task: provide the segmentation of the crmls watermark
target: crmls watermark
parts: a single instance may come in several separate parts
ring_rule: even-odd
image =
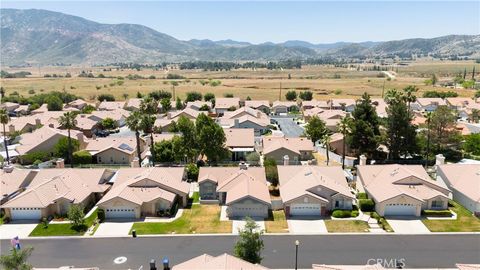
[[[382,266],[385,268],[403,268],[406,266],[405,262],[406,262],[405,258],[371,258],[367,260],[367,265],[373,265],[377,264]]]

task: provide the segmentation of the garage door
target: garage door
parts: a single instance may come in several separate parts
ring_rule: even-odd
[[[230,206],[231,211],[230,212],[230,216],[237,217],[247,217],[245,216],[254,217],[265,217],[268,213],[266,206],[262,205],[251,205],[253,204],[243,205],[242,204],[238,205]]]
[[[404,216],[408,215],[415,216],[416,214],[416,206],[412,204],[387,204],[385,208],[384,215],[387,216]]]
[[[11,212],[13,221],[14,220],[40,220],[41,218],[41,209],[39,208],[12,208],[12,212]]]
[[[107,218],[135,218],[135,209],[127,208],[107,208],[105,212],[106,219]]]
[[[305,215],[306,216],[320,216],[321,214],[321,205],[319,204],[292,204],[290,208],[290,215],[295,216]]]

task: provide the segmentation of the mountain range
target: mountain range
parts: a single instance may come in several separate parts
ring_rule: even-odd
[[[25,10],[15,9],[0,9],[0,39],[1,43],[0,60],[5,65],[20,65],[28,63],[43,64],[104,64],[120,62],[149,63],[192,61],[196,60],[215,61],[272,61],[328,57],[345,58],[356,58],[394,56],[410,56],[414,54],[431,54],[441,56],[468,56],[474,58],[480,57],[480,35],[451,35],[427,39],[420,38],[380,42],[363,42],[359,43],[341,42],[326,44],[315,44],[299,40],[292,40],[281,43],[268,42],[260,44],[230,40],[213,41],[208,39],[183,41],[145,26],[134,24],[102,24],[79,17],[46,10],[30,9]]]

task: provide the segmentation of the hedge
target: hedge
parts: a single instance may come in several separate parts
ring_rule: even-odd
[[[368,198],[367,194],[363,192],[358,192],[356,197],[358,198],[356,199],[368,199]]]
[[[342,218],[357,217],[359,213],[355,210],[351,211],[352,210],[345,210],[337,209],[332,212],[332,216],[336,218]]]
[[[73,160],[75,164],[88,164],[92,163],[92,158],[91,154],[87,151],[86,150],[83,150],[75,152],[71,155],[73,156]]]
[[[448,210],[425,210],[421,212],[423,213],[422,214],[426,216],[437,217],[451,217],[452,215],[452,213]]]
[[[99,208],[97,212],[97,217],[101,223],[105,221],[105,213],[103,209]]]
[[[368,199],[359,199],[358,202],[359,202],[359,206],[362,211],[374,211],[375,207],[374,207],[375,205],[373,201],[374,200]]]

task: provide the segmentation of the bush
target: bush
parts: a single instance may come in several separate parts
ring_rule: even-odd
[[[451,217],[452,215],[452,213],[448,210],[423,210],[422,213],[422,215],[434,217]]]
[[[202,94],[198,92],[193,91],[191,92],[186,93],[186,97],[185,101],[188,102],[192,102],[198,100],[202,100]]]
[[[115,97],[111,94],[100,94],[97,98],[97,100],[101,102],[104,101],[115,101]]]
[[[166,77],[166,79],[185,79],[185,77],[181,75],[172,73],[169,73]]]
[[[374,211],[375,205],[373,201],[374,200],[368,199],[359,199],[358,202],[359,202],[359,206],[362,211]]]
[[[75,164],[88,164],[92,163],[92,158],[91,154],[87,151],[86,150],[82,150],[73,153],[73,160]]]
[[[204,100],[207,101],[212,101],[210,100],[215,99],[215,95],[212,93],[206,93],[204,96]]]
[[[346,210],[337,209],[332,212],[332,216],[336,218],[347,218],[351,217],[351,211],[347,210]]]
[[[40,160],[40,162],[46,161],[50,158],[50,154],[46,152],[40,151],[36,152],[32,152],[25,155],[22,158],[24,162],[25,163],[30,164],[34,162],[35,161]]]
[[[254,164],[255,165],[259,163],[260,159],[260,155],[256,152],[251,152],[253,153],[249,153],[246,157],[247,162],[251,164]]]
[[[363,192],[358,192],[356,198],[359,199],[368,199],[368,198],[367,194]]]
[[[297,96],[297,93],[296,92],[292,90],[293,91],[289,91],[285,94],[285,98],[289,101],[293,101],[296,100]]]
[[[198,179],[199,169],[196,165],[196,164],[191,163],[186,166],[187,175],[188,179],[192,180],[193,181],[197,181]]]
[[[148,96],[158,101],[164,99],[168,99],[170,100],[172,98],[172,94],[169,92],[162,90],[158,90],[160,91],[154,91],[149,93]]]
[[[62,111],[63,107],[63,103],[61,99],[58,97],[53,95],[51,96],[50,96],[46,99],[48,111]]]
[[[64,158],[66,162],[69,162],[68,157],[69,146],[68,143],[68,137],[63,137],[59,139],[57,143],[54,147],[54,151],[55,157]],[[72,152],[72,153],[79,150],[80,144],[78,140],[71,138]]]
[[[379,217],[378,213],[374,212],[371,212],[370,215],[370,217],[376,219],[376,220],[380,219],[380,215]]]
[[[97,218],[99,219],[100,223],[104,222],[105,220],[105,213],[104,209],[98,209],[97,212]]]

